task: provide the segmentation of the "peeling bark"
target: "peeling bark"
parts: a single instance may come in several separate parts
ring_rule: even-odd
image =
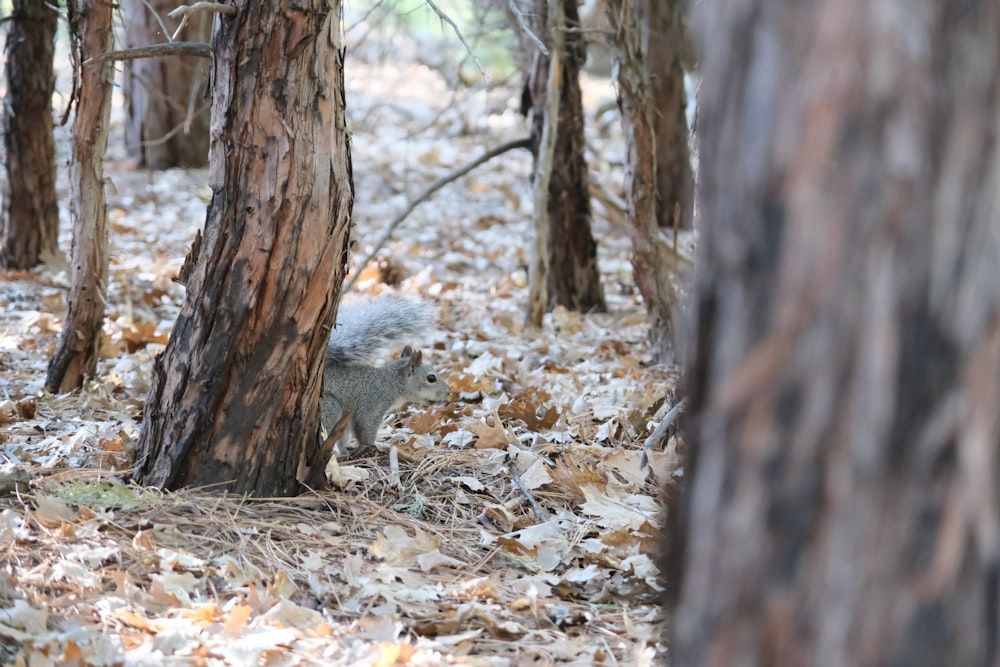
[[[701,222],[693,358],[689,369],[691,462],[669,583],[678,597],[671,615],[671,659],[677,665],[832,665],[879,666],[998,665],[1000,629],[1000,295],[995,274],[1000,258],[998,119],[1000,115],[1000,5],[990,0],[897,0],[863,3],[752,0],[738,5],[704,4],[699,28],[702,82],[700,96]]]
[[[6,38],[6,58],[7,95],[3,111],[3,138],[5,151],[7,186],[4,199],[2,229],[0,233],[0,267],[11,269],[31,268],[58,252],[59,213],[55,185],[56,166],[53,133],[52,98],[54,86],[53,57],[58,11],[46,3],[35,0],[15,0]]]
[[[684,85],[685,61],[690,57],[687,34],[684,23],[684,0],[636,0],[643,50],[649,69],[654,111],[653,116],[656,162],[657,219],[660,227],[670,229],[691,229],[693,225],[694,184],[689,147],[689,130],[686,116],[687,98]]]
[[[536,240],[541,239],[544,243],[536,245],[536,253],[544,253],[544,266],[538,261],[531,273],[533,299],[532,318],[557,305],[573,310],[602,311],[606,309],[597,261],[597,246],[590,227],[591,214],[588,185],[589,175],[585,156],[584,119],[579,78],[586,56],[576,0],[537,0],[531,26],[536,35],[544,36],[550,57],[536,53],[525,87],[526,112],[530,110],[532,126],[532,150],[535,157],[535,198],[536,214]],[[553,84],[559,92],[553,100],[547,91]],[[550,134],[552,147],[544,145]]]
[[[210,151],[210,184],[213,190],[200,251],[188,280],[187,297],[164,354],[157,360],[136,456],[135,478],[139,483],[168,488],[212,484],[217,489],[260,496],[285,496],[301,492],[300,479],[314,479],[315,450],[319,445],[319,395],[325,349],[347,263],[353,188],[343,85],[344,50],[336,41],[340,31],[341,3],[327,0],[267,1],[245,4],[235,16],[220,16],[214,39],[212,139]]]
[[[677,346],[674,312],[678,299],[674,281],[677,271],[677,260],[659,227],[657,188],[658,159],[655,128],[655,107],[649,68],[642,46],[642,33],[637,17],[636,8],[632,0],[607,0],[606,9],[613,33],[612,40],[614,57],[618,71],[616,80],[627,152],[625,174],[625,185],[632,246],[634,275],[650,320],[650,340],[654,358],[661,363],[672,363]]]
[[[84,378],[93,374],[98,360],[105,309],[105,292],[108,270],[108,239],[103,164],[107,143],[113,76],[113,62],[107,61],[96,65],[79,65],[79,96],[72,128],[72,153],[70,165],[70,212],[73,228],[73,243],[70,257],[72,282],[68,301],[69,305],[56,348],[47,370],[46,387],[49,391],[66,392],[81,386]],[[71,29],[79,36],[78,64],[112,49],[113,42],[112,19],[113,4],[104,0],[81,0],[71,15]]]

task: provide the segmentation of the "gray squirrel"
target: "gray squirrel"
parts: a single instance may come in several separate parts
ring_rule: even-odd
[[[337,324],[330,336],[326,357],[323,392],[320,401],[323,424],[329,433],[349,410],[355,412],[349,426],[340,440],[340,452],[345,450],[352,431],[360,445],[359,453],[372,453],[375,439],[387,411],[408,402],[440,401],[448,395],[450,388],[433,367],[422,362],[422,353],[407,346],[400,357],[383,366],[370,365],[380,353],[384,354],[393,345],[428,335],[436,320],[431,303],[398,295],[384,295],[377,298],[343,302],[338,310]]]

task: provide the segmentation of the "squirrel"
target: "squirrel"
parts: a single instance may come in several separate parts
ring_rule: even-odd
[[[324,370],[324,384],[320,402],[323,425],[329,433],[349,411],[354,411],[348,428],[339,441],[340,451],[345,451],[352,431],[360,446],[359,453],[372,453],[377,432],[388,410],[411,401],[440,401],[448,395],[450,388],[434,368],[422,361],[422,353],[406,346],[400,357],[384,366],[370,365],[379,353],[384,353],[394,344],[429,334],[436,320],[431,303],[398,295],[384,295],[378,298],[343,302],[339,309],[336,326],[329,339]]]

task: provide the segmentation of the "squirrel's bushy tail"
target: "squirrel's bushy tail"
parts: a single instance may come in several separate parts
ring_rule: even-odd
[[[436,322],[433,306],[428,302],[395,294],[386,294],[375,298],[353,299],[342,302],[339,307],[336,326],[331,334],[327,352],[328,360],[341,363],[372,362],[377,355],[384,352],[397,343],[414,343],[413,339],[425,337],[434,327]]]

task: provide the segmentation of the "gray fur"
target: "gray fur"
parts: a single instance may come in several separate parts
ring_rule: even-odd
[[[387,294],[379,297],[353,300],[341,303],[338,312],[336,325],[331,334],[327,352],[327,360],[340,363],[371,362],[389,350],[395,344],[411,342],[416,338],[427,336],[436,324],[433,306],[427,302],[395,294]]]
[[[350,433],[354,433],[364,454],[373,451],[375,439],[387,411],[408,402],[440,401],[448,395],[450,388],[432,367],[422,361],[422,353],[406,347],[399,358],[380,368],[364,363],[395,344],[427,335],[435,321],[432,307],[429,303],[394,295],[386,295],[375,299],[355,301],[342,305],[338,317],[338,325],[331,336],[324,373],[324,387],[320,402],[324,426],[330,432],[345,413],[354,411],[350,427],[340,441],[341,451],[345,450]]]

